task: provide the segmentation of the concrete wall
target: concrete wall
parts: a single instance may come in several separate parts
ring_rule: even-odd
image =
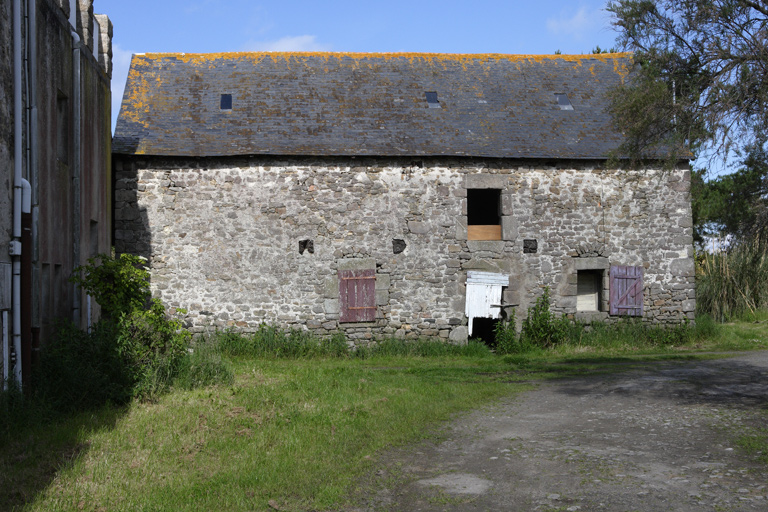
[[[22,175],[33,184],[33,215],[36,225],[31,246],[23,247],[22,254],[32,254],[31,268],[22,267],[22,274],[30,273],[32,286],[31,305],[23,308],[23,318],[30,318],[31,327],[45,343],[57,318],[73,318],[74,287],[67,281],[74,267],[82,263],[96,251],[108,251],[111,244],[111,116],[110,85],[111,25],[105,16],[100,24],[100,33],[83,34],[82,27],[93,16],[91,2],[79,1],[77,17],[80,37],[88,45],[80,49],[81,99],[80,185],[79,208],[75,196],[75,131],[73,53],[68,0],[30,0],[30,7],[36,9],[37,53],[32,58],[37,64],[35,102],[37,106],[37,165],[35,169],[25,157]],[[13,171],[13,131],[12,4],[9,0],[0,7],[0,56],[8,65],[0,68],[0,165],[4,170],[0,183],[0,263],[8,261],[7,248],[11,235]],[[24,146],[31,140],[26,110],[34,103],[26,92],[30,77],[25,69],[23,78],[24,90]],[[27,52],[29,42],[26,26],[23,30],[23,52]],[[84,306],[78,319],[84,324],[87,314]],[[79,224],[80,238],[75,240],[75,222]],[[91,48],[95,41],[99,48],[96,58]],[[79,247],[80,259],[75,261],[75,246]],[[28,339],[31,333],[22,333],[23,339]]]
[[[14,125],[13,112],[13,39],[12,16],[12,2],[5,1],[0,4],[0,62],[4,63],[0,68],[0,215],[0,264],[7,263],[11,261],[7,248],[12,236],[13,188],[13,158],[14,148],[13,129]],[[0,358],[3,356],[0,350]]]
[[[341,328],[354,340],[384,335],[410,336],[427,335],[458,340],[466,339],[465,286],[467,270],[483,270],[511,275],[502,302],[522,316],[546,285],[551,288],[556,311],[576,316],[576,271],[585,268],[606,268],[609,264],[643,266],[645,320],[675,323],[694,316],[694,277],[688,171],[636,173],[601,169],[594,163],[565,162],[557,166],[536,162],[448,159],[403,160],[397,159],[152,159],[115,156],[116,185],[115,236],[117,250],[150,257],[153,293],[172,307],[188,309],[187,320],[195,331],[216,328],[256,329],[261,322],[308,328],[323,335]],[[339,290],[337,271],[355,264],[376,267],[377,321],[365,324],[339,324]],[[502,241],[467,241],[466,197],[468,187],[501,189]],[[525,239],[537,239],[538,251],[531,254],[522,251]],[[300,240],[312,239],[315,253],[299,252]],[[407,248],[398,254],[393,249],[394,240],[403,240]]]

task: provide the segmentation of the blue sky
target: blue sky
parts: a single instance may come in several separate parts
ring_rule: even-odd
[[[135,53],[162,52],[287,51],[490,53],[545,54],[560,50],[564,53],[588,53],[597,45],[604,48],[614,46],[616,34],[610,26],[610,17],[604,10],[605,0],[549,0],[527,1],[492,0],[457,1],[369,0],[314,1],[294,0],[275,1],[239,0],[94,0],[94,12],[108,15],[113,23],[113,125],[118,113],[131,56]]]

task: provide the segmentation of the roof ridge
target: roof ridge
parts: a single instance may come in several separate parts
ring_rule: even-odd
[[[208,60],[224,58],[250,58],[259,59],[270,57],[274,60],[278,59],[319,57],[327,59],[338,58],[364,59],[369,58],[406,58],[410,60],[420,59],[425,60],[507,60],[511,61],[528,60],[540,61],[547,60],[555,60],[574,61],[588,59],[596,59],[604,61],[617,58],[626,58],[631,56],[632,52],[623,52],[592,54],[516,54],[494,53],[453,53],[431,52],[345,52],[279,51],[236,51],[229,52],[194,53],[186,52],[149,52],[141,54],[137,54],[149,59],[154,59],[168,57],[175,57],[184,60]]]

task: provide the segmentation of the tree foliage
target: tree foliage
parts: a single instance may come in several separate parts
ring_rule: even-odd
[[[764,152],[752,150],[744,157],[741,168],[732,173],[707,180],[705,169],[692,172],[691,193],[694,234],[694,240],[702,244],[706,238],[716,238],[736,240],[743,240],[768,237],[768,159]]]
[[[634,52],[637,71],[629,82],[614,92],[613,111],[618,128],[624,132],[627,141],[619,151],[637,164],[644,158],[666,156],[672,161],[699,155],[704,151],[724,158],[733,153],[743,158],[750,150],[762,150],[765,146],[768,123],[768,43],[768,2],[762,0],[611,0],[606,9],[613,14],[613,24],[619,31],[619,45]]]

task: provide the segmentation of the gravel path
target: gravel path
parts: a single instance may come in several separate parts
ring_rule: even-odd
[[[377,469],[364,485],[367,490],[358,510],[429,511],[709,511],[768,511],[768,468],[744,453],[733,441],[740,432],[768,425],[768,352],[760,351],[726,359],[698,362],[653,363],[630,372],[541,383],[535,390],[507,399],[458,419],[441,432],[438,440],[398,449],[383,456]]]

